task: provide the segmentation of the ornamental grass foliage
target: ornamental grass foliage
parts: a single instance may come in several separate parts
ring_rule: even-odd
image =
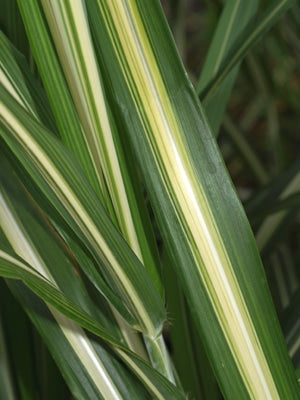
[[[299,122],[299,3],[287,0],[258,1],[230,0],[224,2],[123,0],[1,0],[0,67],[0,164],[0,400],[97,399],[295,400],[300,398],[299,383],[300,348],[299,343],[299,189],[300,185]]]

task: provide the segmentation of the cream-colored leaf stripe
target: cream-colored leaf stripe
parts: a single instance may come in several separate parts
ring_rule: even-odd
[[[242,378],[251,398],[280,399],[276,387],[241,293],[228,256],[218,230],[204,192],[194,173],[181,131],[181,126],[172,107],[136,5],[134,1],[115,0],[103,2],[97,1],[113,44],[133,99],[138,99],[137,109],[144,124],[149,144],[165,182],[171,199],[176,199],[177,212],[180,217],[181,223],[191,238],[190,247],[198,267],[198,272],[206,285],[207,291]],[[201,264],[205,265],[206,271],[202,269]]]
[[[106,400],[115,399],[123,400],[121,395],[113,382],[113,377],[110,376],[104,365],[98,356],[92,344],[86,335],[83,329],[62,314],[53,307],[48,305],[49,309],[60,328],[95,385]],[[3,190],[0,194],[0,225],[13,248],[15,252],[33,267],[40,274],[57,287],[56,283],[43,260],[25,231],[19,219],[12,208]],[[5,259],[32,273],[35,273],[25,265],[0,249],[0,255]]]
[[[115,147],[112,130],[113,123],[110,117],[99,74],[89,29],[85,7],[83,1],[79,0],[73,1],[47,1],[43,0],[42,3],[57,49],[83,127],[91,156],[100,177],[102,169],[122,232],[138,258],[143,262],[141,251],[134,225],[118,158]],[[104,194],[106,189],[102,187]]]
[[[123,232],[130,245],[135,253],[140,259],[142,262],[142,254],[140,249],[132,219],[130,214],[129,205],[125,196],[127,195],[123,192],[125,200],[124,204],[126,217],[124,218],[124,222],[130,231]],[[166,352],[165,345],[161,340],[159,343],[161,347],[157,346],[158,341],[154,340],[152,344],[152,350],[151,354],[155,355],[156,359],[156,364],[158,363],[162,365],[162,372],[174,382],[174,378],[170,361]],[[142,355],[144,354],[144,350],[140,343],[140,339],[134,331],[130,328],[126,327],[126,323],[122,320],[117,312],[113,309],[113,311],[123,333],[125,339],[132,350],[136,350]],[[6,78],[6,74],[4,74],[3,69],[0,72],[0,81],[13,97],[26,109],[30,112],[38,119],[37,115],[32,110],[25,100],[23,96],[19,96],[17,92],[14,88],[17,85],[10,84],[10,80]],[[121,187],[121,192],[125,190],[123,184]],[[52,25],[55,27],[58,25],[54,24]],[[149,342],[149,338],[145,339]]]
[[[23,106],[25,109],[39,120],[38,115],[34,111],[23,95],[18,89],[14,81],[10,76],[9,72],[4,67],[3,63],[0,63],[0,81],[8,92],[17,100],[19,104]],[[131,328],[126,325],[126,323],[116,311],[113,307],[112,312],[114,313],[115,317],[118,322],[124,337],[130,348],[138,352],[138,354],[144,355],[144,358],[147,358],[144,354],[145,350],[140,343],[140,341],[137,337],[137,333],[134,332]]]
[[[156,387],[153,383],[141,369],[137,368],[136,364],[133,361],[124,351],[120,349],[116,349],[116,351],[120,356],[135,372],[147,385],[151,390],[152,394],[155,395],[155,399],[160,400],[165,400],[165,398]]]
[[[101,259],[105,258],[106,262],[113,273],[124,293],[126,293],[128,299],[143,330],[151,337],[156,337],[157,333],[156,327],[154,327],[150,318],[144,306],[135,289],[109,247],[85,209],[82,205],[69,185],[52,162],[31,135],[20,122],[6,105],[0,103],[0,114],[3,123],[34,161],[36,165],[43,177],[72,217],[86,237],[96,253]]]
[[[119,161],[114,142],[112,129],[114,125],[108,109],[102,86],[92,43],[84,2],[80,0],[72,1],[58,1],[42,1],[45,13],[68,84],[84,131],[92,162],[97,173],[100,186],[103,172],[105,179],[118,221],[120,229],[128,243],[141,262],[145,265],[149,262],[153,263],[153,259],[144,259],[132,214],[131,207],[138,209],[135,204],[129,203]],[[161,341],[162,350],[158,351],[157,343],[153,341],[153,352],[162,362],[165,351],[164,345]],[[167,359],[162,363],[166,365],[166,375],[172,377],[172,370]],[[106,187],[102,182],[102,192],[106,198]]]
[[[18,89],[18,88],[14,83],[14,82],[9,73],[10,72],[6,70],[4,66],[0,60],[0,81],[1,83],[4,87],[21,105],[34,116],[37,118],[37,116],[36,112],[26,100],[26,99]]]
[[[7,261],[11,264],[30,273],[31,275],[35,275],[40,279],[44,278],[47,283],[60,290],[43,259],[33,243],[25,228],[19,218],[4,189],[0,186],[0,227],[16,253],[24,259],[33,268],[29,268],[26,264],[0,249],[0,258]],[[92,344],[81,327],[58,311],[52,306],[46,303],[54,318],[79,359],[105,399],[123,399],[113,382],[115,378],[107,370],[96,352]],[[129,355],[117,344],[114,350],[144,383],[150,392],[158,399],[163,399],[166,397],[159,391],[162,390],[177,398],[184,398],[183,394],[172,386],[168,386],[167,381],[162,381],[158,375],[154,374],[154,379],[158,379],[160,389],[151,381],[152,374],[148,375],[141,366],[139,366],[137,361],[141,362],[142,359],[136,360]],[[146,370],[152,368],[148,364]],[[162,340],[159,336],[158,340]]]

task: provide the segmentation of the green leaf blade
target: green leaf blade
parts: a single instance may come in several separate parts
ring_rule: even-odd
[[[141,167],[163,236],[183,285],[200,332],[205,332],[204,338],[223,391],[227,397],[248,397],[279,398],[283,396],[296,396],[297,390],[291,366],[273,307],[267,288],[266,280],[252,234],[241,206],[231,186],[204,115],[190,84],[186,79],[171,42],[167,39],[169,35],[155,2],[148,8],[140,1],[130,1],[126,4],[115,1],[97,3],[106,29],[98,29],[102,42],[102,52],[106,58],[104,62],[105,72],[110,78],[108,85],[113,87],[113,94],[119,104],[118,112],[122,112]],[[130,112],[125,112],[121,105],[131,103]],[[257,304],[263,304],[269,310],[262,313]],[[237,386],[233,389],[228,383],[234,377]],[[276,339],[270,339],[270,334],[276,330]],[[251,264],[251,272],[246,268]],[[201,304],[202,311],[197,308]]]
[[[108,205],[111,217],[116,219],[116,224],[120,229],[131,248],[150,273],[159,291],[163,293],[162,287],[157,269],[158,258],[153,256],[154,241],[150,246],[141,221],[141,212],[146,213],[137,202],[132,181],[137,179],[136,173],[131,167],[132,176],[127,172],[128,164],[125,159],[126,152],[120,142],[116,129],[114,120],[103,88],[103,84],[98,68],[85,8],[85,4],[82,0],[75,5],[74,2],[65,2],[60,4],[56,2],[43,2],[43,6],[61,62],[83,130],[84,135],[91,158],[91,162],[96,166],[99,176],[103,172],[105,184],[102,189],[105,197],[110,199],[113,209]],[[62,36],[67,39],[62,41]]]
[[[7,95],[7,106],[3,107],[2,121],[11,131],[11,136],[2,131],[9,143],[33,176],[47,193],[62,215],[73,228],[79,230],[81,239],[85,242],[99,262],[117,267],[110,270],[111,277],[116,282],[118,290],[125,295],[127,306],[142,325],[142,329],[150,335],[154,337],[160,332],[164,318],[164,311],[159,297],[144,269],[119,235],[89,187],[84,182],[84,178],[78,179],[81,174],[72,162],[71,158],[66,153],[58,159],[57,154],[62,151],[60,145],[48,135],[41,135],[42,128],[33,120]],[[123,269],[122,264],[127,265],[131,275],[130,281]],[[72,174],[72,178],[67,180],[77,187],[71,189],[64,175]],[[96,272],[90,271],[96,282],[99,276]],[[138,292],[145,299],[141,302],[136,296]],[[11,105],[14,109],[14,114],[8,109]],[[98,230],[105,230],[104,237]],[[150,314],[154,319],[153,321],[149,318]],[[145,311],[145,304],[149,311]],[[16,112],[20,119],[16,118]],[[83,208],[81,201],[85,204]],[[115,249],[113,253],[111,246]],[[93,214],[88,216],[89,212]],[[32,132],[35,137],[31,136]],[[128,298],[129,291],[131,294]]]
[[[71,150],[82,166],[99,198],[103,201],[103,195],[102,190],[99,185],[100,180],[102,183],[102,178],[97,176],[94,165],[91,163],[89,151],[86,144],[78,116],[76,111],[70,94],[50,36],[39,3],[36,1],[25,2],[19,1],[19,7],[35,59],[47,93],[59,131],[63,141]]]
[[[204,105],[206,105],[214,95],[219,88],[223,81],[234,66],[243,59],[246,54],[257,42],[277,21],[287,9],[293,5],[294,0],[276,0],[268,7],[258,21],[249,21],[242,33],[236,40],[228,52],[228,54],[220,67],[218,72],[211,80],[201,92],[200,96]]]
[[[205,60],[197,86],[197,92],[200,94],[205,87],[215,76],[218,72],[224,60],[236,38],[238,38],[246,24],[250,21],[259,4],[257,0],[250,2],[246,0],[232,0],[226,2],[217,26]],[[217,136],[223,117],[224,112],[237,75],[239,68],[238,64],[228,75],[222,84],[210,99],[203,103],[208,120],[215,135]]]

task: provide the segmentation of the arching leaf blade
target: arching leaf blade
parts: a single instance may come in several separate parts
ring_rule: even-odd
[[[222,389],[227,397],[259,396],[276,399],[289,394],[295,397],[297,390],[293,372],[276,316],[254,239],[243,211],[230,182],[207,123],[194,91],[183,70],[156,2],[146,6],[140,1],[130,1],[125,4],[117,1],[109,2],[97,2],[103,23],[98,24],[99,45],[102,51],[105,72],[110,78],[107,83],[117,104],[116,111],[122,113],[139,162],[165,243],[169,248],[197,324],[207,347]],[[238,384],[234,389],[227,383],[233,378]],[[91,21],[96,8],[90,6]],[[257,304],[264,304],[265,310],[261,309]],[[122,104],[127,104],[127,110],[122,109]],[[270,336],[276,329],[276,335]],[[251,271],[246,267],[251,265]]]
[[[108,266],[114,264],[117,269],[110,269],[110,274],[123,296],[129,289],[131,293],[126,301],[131,313],[135,309],[140,309],[134,317],[139,319],[148,334],[155,337],[160,330],[164,317],[163,307],[156,291],[145,270],[130,250],[116,230],[86,182],[70,156],[63,150],[60,144],[47,134],[42,135],[43,128],[28,116],[8,94],[4,96],[4,91],[2,96],[9,102],[4,107],[2,121],[10,130],[10,134],[5,130],[1,130],[13,150],[29,170],[32,175],[58,209],[62,215],[86,244],[100,264],[104,262]],[[94,270],[89,272],[97,282],[99,274]],[[140,301],[136,295],[138,291],[145,299],[145,303]],[[100,244],[104,245],[105,256],[100,248]],[[128,271],[123,271],[123,265],[129,267]],[[99,230],[105,230],[104,236],[100,234]],[[151,319],[157,320],[153,326]],[[13,113],[9,108],[11,105],[14,109]],[[28,159],[29,154],[34,163]],[[86,231],[87,223],[90,227]],[[145,305],[149,310],[145,312]],[[128,272],[131,276],[128,281]],[[114,250],[110,249],[111,245]]]

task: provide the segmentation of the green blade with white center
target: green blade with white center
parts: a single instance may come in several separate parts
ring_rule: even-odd
[[[57,129],[48,99],[45,92],[38,81],[32,74],[24,56],[16,50],[16,49],[4,34],[3,32],[0,32],[0,66],[1,82],[16,100],[29,112],[33,114],[36,118],[41,120],[53,133],[57,134]]]
[[[158,294],[145,270],[115,228],[73,159],[53,137],[40,125],[34,120],[16,103],[6,91],[1,88],[1,96],[5,102],[1,107],[1,123],[6,127],[0,131],[3,136],[24,166],[78,236],[82,240],[98,262],[98,266],[106,265],[103,271],[114,284],[118,294],[123,300],[126,307],[137,325],[136,327],[154,339],[160,332],[164,319],[164,309]],[[92,282],[97,285],[100,276],[96,269],[87,271]],[[128,318],[128,313],[123,317]],[[102,285],[102,281],[98,283]]]
[[[96,74],[92,74],[90,66],[93,56],[91,46],[83,40],[85,36],[80,34],[82,27],[77,37],[72,30],[70,35],[80,38],[81,42],[75,50],[79,54],[80,64],[76,64],[77,59],[70,61],[70,68],[72,73],[72,65],[77,66],[78,76],[74,76],[67,70],[71,88],[73,80],[80,79],[80,72],[92,80],[92,84],[88,79],[82,80],[76,92],[87,107],[86,112],[90,115],[88,119],[98,123],[87,129],[87,142],[91,144],[90,149],[94,159],[91,163],[99,166],[99,174],[101,174],[100,164],[104,161],[104,167],[108,166],[110,172],[107,176],[111,183],[110,187],[112,198],[116,198],[115,206],[116,214],[120,216],[119,226],[125,238],[135,253],[143,263],[149,273],[154,284],[163,298],[163,291],[158,272],[159,260],[153,233],[150,228],[150,221],[140,189],[135,182],[137,178],[135,168],[132,164],[131,157],[128,149],[126,163],[119,143],[117,156],[112,135],[114,126],[107,114],[107,107],[104,96],[99,115],[94,108],[88,106],[98,101],[95,89],[89,90],[94,87],[99,89],[101,95],[101,83]],[[12,49],[7,40],[3,39],[0,43],[5,51],[2,59],[1,70],[2,74],[1,81],[6,88],[19,103],[39,121],[39,117],[35,110],[35,105],[31,98],[23,81],[24,77],[17,66],[13,57],[15,53],[11,54]],[[166,375],[172,377],[171,369],[163,341],[154,341],[153,343],[146,338],[147,343],[150,344],[149,352],[156,366],[162,364],[162,371],[166,369]],[[83,9],[78,11],[78,6],[75,11],[76,19],[74,26],[85,24]],[[108,157],[99,158],[99,154],[93,151],[98,145],[102,148],[108,147]],[[82,48],[89,62],[84,64],[84,57],[80,57]],[[122,160],[122,173],[118,167],[118,156]],[[134,173],[130,178],[127,172],[128,165]],[[75,134],[74,143],[78,134],[76,130],[70,130],[71,135]],[[88,139],[90,132],[95,136],[92,142]],[[131,337],[131,343],[137,345],[138,341]],[[107,119],[99,118],[102,114],[107,115]],[[115,215],[113,210],[110,214],[114,219]],[[104,135],[97,134],[103,129]],[[64,53],[63,60],[69,58]],[[128,332],[127,338],[134,336]],[[98,143],[98,139],[102,139],[103,143]],[[88,27],[86,26],[87,38],[88,36]],[[95,64],[93,70],[98,70]],[[88,47],[90,51],[86,55]],[[29,26],[34,29],[35,25]],[[35,10],[38,16],[39,11]],[[57,39],[61,40],[62,35]],[[85,109],[85,106],[79,108]],[[92,144],[94,139],[96,143]],[[39,108],[44,111],[43,107]],[[58,48],[60,43],[58,40]],[[63,47],[62,51],[66,51]]]
[[[154,240],[149,239],[142,222],[142,215],[147,212],[136,199],[136,191],[133,186],[137,176],[136,172],[130,177],[128,173],[125,158],[125,152],[118,141],[115,132],[115,126],[106,97],[102,89],[102,84],[94,54],[93,47],[84,5],[83,1],[71,2],[62,1],[48,2],[41,2],[48,22],[48,27],[41,13],[40,7],[37,1],[19,4],[29,37],[35,51],[35,56],[45,85],[50,95],[64,99],[70,92],[82,130],[68,129],[68,137],[64,141],[76,156],[84,146],[80,141],[82,136],[90,158],[84,161],[77,157],[87,174],[94,171],[98,180],[97,184],[102,190],[107,208],[112,218],[137,256],[147,269],[162,296],[163,292],[158,271],[158,258]],[[54,109],[58,108],[57,112],[61,112],[57,100],[52,105]],[[62,82],[67,81],[67,86],[62,93]],[[45,64],[45,53],[49,59]],[[73,148],[78,141],[78,148]],[[49,64],[51,76],[48,74]],[[70,109],[64,111],[70,114]],[[58,57],[54,54],[55,49]],[[54,50],[52,43],[56,46]]]
[[[48,306],[50,312],[59,326],[68,342],[73,348],[75,354],[75,358],[78,357],[84,368],[88,373],[98,388],[104,399],[124,399],[124,388],[129,381],[123,383],[123,394],[119,394],[115,384],[119,379],[114,370],[106,371],[105,366],[97,354],[92,343],[82,329],[69,318],[71,318],[82,326],[114,346],[113,349],[118,356],[125,362],[134,373],[144,384],[147,390],[161,400],[169,397],[178,400],[183,400],[184,396],[179,390],[140,358],[133,353],[107,332],[89,316],[68,299],[49,281],[39,274],[24,261],[17,256],[13,256],[6,250],[0,249],[0,276],[12,279],[20,279],[40,297],[51,306]],[[129,387],[125,398],[130,398],[134,395],[135,385],[131,388]],[[28,299],[25,299],[25,304],[28,304]],[[144,399],[144,397],[138,397],[137,398]]]
[[[266,280],[252,232],[226,172],[210,130],[191,84],[188,80],[176,53],[157,2],[109,0],[99,1],[87,2],[100,53],[108,87],[117,105],[115,112],[122,114],[127,127],[127,134],[133,144],[165,243],[169,248],[174,266],[183,284],[190,308],[206,346],[216,374],[225,397],[234,399],[247,398],[277,399],[286,397],[297,398],[298,390],[294,375],[267,286]],[[235,387],[230,384],[234,379]]]
[[[134,381],[130,384],[126,393],[124,389],[130,380],[130,376],[124,377],[123,372],[114,369],[102,346],[89,338],[78,325],[67,319],[70,318],[86,329],[92,332],[110,345],[117,356],[121,358],[141,381],[148,391],[160,399],[170,396],[175,399],[180,399],[184,396],[171,384],[125,346],[124,341],[115,322],[107,320],[114,315],[105,311],[105,299],[97,299],[97,305],[102,307],[97,310],[91,300],[87,291],[79,284],[80,276],[62,249],[62,244],[56,237],[48,222],[44,221],[45,217],[36,206],[30,197],[26,196],[15,175],[10,172],[9,164],[1,161],[1,171],[6,170],[0,177],[1,194],[0,199],[0,216],[1,226],[9,243],[1,235],[2,260],[0,275],[15,279],[20,279],[47,303],[54,322],[50,327],[58,332],[63,331],[59,336],[64,337],[62,341],[67,341],[67,350],[70,346],[75,354],[70,358],[79,357],[82,369],[86,371],[91,381],[95,380],[100,388],[102,377],[97,375],[102,369],[108,380],[112,377],[116,387],[120,388],[121,398],[144,398],[145,394],[139,396],[140,390]],[[15,251],[34,266],[33,268],[13,252]],[[32,297],[23,293],[25,303]],[[10,284],[18,293],[18,284]],[[61,368],[65,371],[69,368],[62,363]],[[47,335],[49,343],[50,336],[43,329],[43,335]],[[39,320],[38,315],[33,315],[35,319]],[[58,310],[65,315],[60,314]]]
[[[27,2],[19,1],[18,4],[31,48],[33,54],[51,106],[58,130],[63,142],[73,153],[85,172],[93,188],[103,203],[103,189],[104,185],[102,171],[97,170],[96,166],[91,163],[90,153],[85,139],[83,130],[64,76],[54,47],[43,15],[39,4],[36,0],[32,0]],[[109,207],[109,199],[106,199]]]

